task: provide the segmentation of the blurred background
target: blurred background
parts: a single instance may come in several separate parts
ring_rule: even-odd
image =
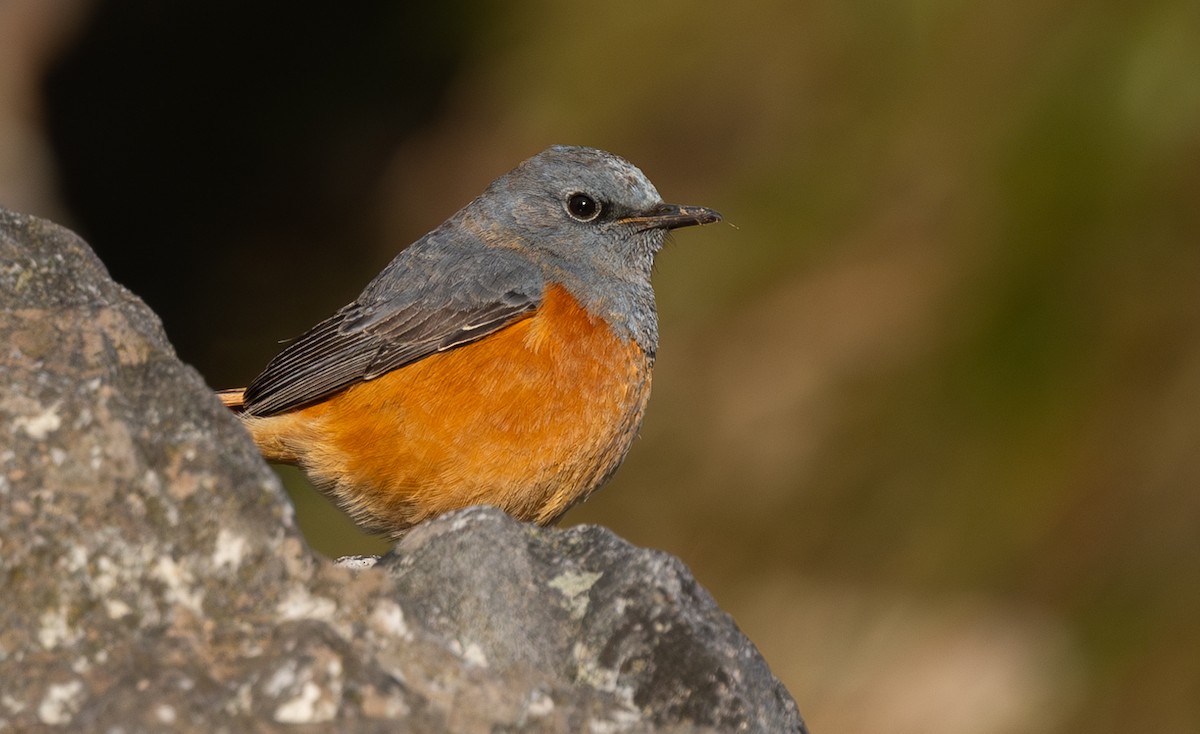
[[[641,437],[616,479],[564,523],[602,523],[633,542],[678,554],[760,648],[816,733],[1200,732],[1200,5],[1191,0],[954,2],[512,2],[277,4],[249,0],[187,4],[129,0],[0,1],[0,205],[66,223],[87,238],[117,278],[157,310],[180,354],[217,387],[245,385],[286,340],[350,300],[395,253],[479,193],[491,179],[553,142],[602,146],[636,162],[668,200],[719,208],[730,223],[682,232],[660,258],[657,279],[662,337],[654,395]],[[358,535],[293,473],[285,473],[311,544],[327,555],[380,550],[378,541]]]

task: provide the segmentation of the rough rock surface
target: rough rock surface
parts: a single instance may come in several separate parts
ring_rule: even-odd
[[[272,472],[196,372],[176,359],[153,312],[109,277],[87,245],[57,225],[0,210],[0,647],[0,731],[59,726],[75,731],[269,731],[294,723],[314,731],[496,732],[803,732],[794,702],[749,642],[676,558],[631,546],[602,528],[547,530],[523,525],[492,509],[474,508],[419,526],[373,569],[354,572],[323,562],[308,551],[291,520],[291,509]]]

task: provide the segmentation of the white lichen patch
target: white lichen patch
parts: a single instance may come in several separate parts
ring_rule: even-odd
[[[577,642],[573,649],[573,656],[577,662],[576,681],[580,683],[605,692],[613,692],[617,689],[618,670],[602,667],[595,664],[595,657],[585,643]]]
[[[153,574],[155,569],[149,566],[151,555],[147,549],[135,548],[118,540],[96,544],[106,549],[107,554],[93,556],[90,561],[89,591],[93,598],[101,600],[109,619],[120,619],[136,611],[129,602],[138,589],[142,588],[142,573]],[[151,595],[143,595],[138,599],[144,599],[147,607],[137,610],[149,620],[159,615],[150,605]]]
[[[88,556],[89,552],[88,547],[82,544],[73,544],[67,551],[64,557],[67,570],[71,572],[79,572],[85,570],[87,567]]]
[[[326,722],[335,718],[341,701],[343,685],[342,677],[343,669],[340,658],[333,657],[323,666],[306,666],[300,670],[294,661],[290,661],[277,670],[264,686],[264,692],[273,697],[292,693],[274,709],[273,718],[280,723],[297,724]]]
[[[57,401],[35,414],[15,417],[12,427],[23,432],[36,441],[44,441],[52,433],[60,428],[62,424],[62,418],[57,414],[61,402]]]
[[[105,610],[109,618],[113,620],[119,619],[129,615],[133,611],[131,607],[123,601],[118,599],[104,599]]]
[[[448,646],[450,650],[461,658],[468,667],[484,668],[488,667],[489,662],[481,646],[477,643],[472,641],[464,642],[457,640],[451,640]]]
[[[337,710],[336,704],[324,695],[320,687],[313,682],[309,681],[303,684],[299,695],[279,705],[274,712],[274,718],[277,722],[289,724],[297,724],[314,723],[330,721],[335,717]]]
[[[328,598],[311,595],[304,587],[296,586],[291,591],[286,598],[277,605],[276,610],[282,621],[306,619],[327,622],[331,621],[337,609],[336,602]]]
[[[641,716],[635,709],[618,709],[610,712],[610,719],[592,719],[587,724],[587,731],[591,734],[616,734],[629,731],[638,725],[641,721]]]
[[[158,722],[165,725],[175,724],[177,718],[176,709],[168,704],[158,704],[154,709],[154,715]]]
[[[19,714],[25,710],[28,706],[27,702],[8,694],[0,694],[0,705],[10,714]]]
[[[235,694],[228,699],[222,708],[224,712],[232,716],[239,716],[250,712],[253,703],[252,688],[251,683],[247,682],[239,686]]]
[[[376,555],[347,555],[335,559],[334,566],[355,571],[365,570],[373,567],[378,564],[380,557]]]
[[[589,600],[587,594],[591,587],[603,576],[603,572],[572,572],[568,571],[556,576],[548,582],[549,586],[557,590],[566,597],[568,611],[573,619],[581,619],[586,612]]]
[[[618,669],[601,666],[597,662],[595,653],[583,642],[577,642],[573,649],[573,656],[576,662],[576,681],[581,684],[589,686],[597,690],[614,694],[618,701],[627,706],[633,706],[633,689],[628,685],[620,685],[620,673]]]
[[[537,718],[545,717],[554,711],[555,705],[551,696],[539,689],[533,689],[530,694],[524,711],[530,716]]]
[[[77,627],[72,627],[68,621],[68,610],[63,606],[59,606],[42,613],[39,618],[39,627],[37,631],[37,636],[40,644],[47,649],[53,649],[63,645],[71,645],[83,637],[83,630]]]
[[[451,523],[450,528],[450,532],[458,532],[464,529],[478,519],[475,512],[468,511],[455,517]]]
[[[412,640],[412,633],[405,620],[402,608],[394,601],[385,599],[374,605],[368,616],[367,622],[371,630],[384,637],[397,638],[408,640]]]
[[[270,696],[279,696],[284,690],[297,684],[298,677],[297,662],[289,660],[279,667],[269,679],[263,684],[263,691]]]
[[[122,571],[121,567],[108,556],[99,556],[96,560],[97,571],[92,577],[92,586],[95,593],[102,596],[108,594],[116,588]]]
[[[75,680],[66,683],[50,685],[38,706],[37,713],[41,722],[48,725],[64,725],[69,724],[80,706],[84,697],[84,687],[81,681]]]
[[[198,614],[200,613],[203,597],[203,589],[194,585],[194,577],[190,570],[183,565],[177,563],[169,556],[163,556],[158,559],[151,572],[152,577],[162,582],[166,587],[166,600],[170,603],[182,606]]]
[[[239,568],[245,556],[249,544],[246,538],[231,531],[226,528],[221,528],[218,534],[212,556],[212,563],[215,568],[227,567],[235,571]]]

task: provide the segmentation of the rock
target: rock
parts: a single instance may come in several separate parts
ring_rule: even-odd
[[[795,704],[753,647],[676,558],[630,545],[601,528],[543,529],[521,524],[491,508],[472,508],[418,526],[374,567],[351,571],[317,559],[303,544],[280,486],[234,418],[223,409],[199,375],[176,358],[153,312],[110,278],[86,244],[57,225],[0,210],[0,423],[6,431],[0,455],[0,730],[60,725],[81,731],[246,731],[309,723],[313,730],[440,732],[803,732]]]

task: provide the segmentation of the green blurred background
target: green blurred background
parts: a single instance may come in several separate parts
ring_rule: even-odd
[[[0,204],[65,222],[87,236],[118,279],[156,307],[180,353],[218,387],[245,384],[287,339],[349,300],[393,255],[522,159],[555,142],[605,147],[639,164],[668,200],[719,208],[729,224],[682,232],[660,258],[656,279],[663,334],[652,402],[641,437],[616,479],[565,523],[599,522],[634,542],[678,554],[761,649],[816,733],[1200,732],[1200,4],[1187,0],[1132,3],[1012,2],[551,2],[321,5],[214,2],[184,8],[156,2],[7,0],[0,5]],[[329,555],[381,549],[346,526],[293,473],[288,476],[309,541]]]

